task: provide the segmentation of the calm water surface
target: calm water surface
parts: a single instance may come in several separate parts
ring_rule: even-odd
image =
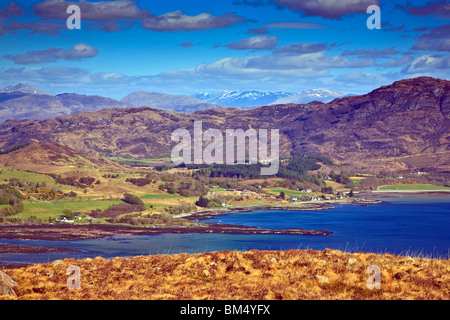
[[[119,236],[100,239],[68,242],[64,241],[27,241],[0,239],[1,244],[23,244],[41,246],[68,247],[83,250],[77,253],[13,254],[0,254],[0,262],[41,263],[70,257],[78,259],[101,256],[106,258],[156,254],[196,253],[227,250],[248,250],[255,249],[266,250],[309,249],[322,250],[329,248],[353,252],[360,251],[380,253],[411,254],[443,258],[449,256],[450,244],[450,197],[433,197],[431,198],[390,198],[384,199],[387,203],[366,206],[353,204],[345,204],[335,205],[335,209],[318,211],[288,211],[266,210],[225,214],[204,222],[211,222],[242,225],[273,229],[298,228],[321,230],[329,230],[335,233],[328,236],[255,235],[197,234],[165,234],[146,236]]]

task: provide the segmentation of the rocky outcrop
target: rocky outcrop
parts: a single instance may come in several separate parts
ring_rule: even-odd
[[[16,291],[18,287],[18,285],[11,277],[4,273],[5,272],[0,271],[0,295],[11,297],[16,297]]]

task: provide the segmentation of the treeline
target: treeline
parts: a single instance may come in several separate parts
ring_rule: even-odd
[[[164,209],[165,212],[171,215],[176,215],[185,213],[189,213],[197,211],[197,209],[195,206],[195,205],[187,203],[182,203],[181,205],[177,206],[169,206]]]
[[[127,177],[126,182],[129,182],[136,186],[141,187],[151,184],[153,181],[152,179],[144,178],[128,178]]]
[[[229,201],[234,200],[243,200],[242,195],[238,196],[230,195],[226,195],[216,194],[209,198],[208,198],[202,195],[199,198],[195,203],[197,206],[205,208],[220,207],[223,203],[227,204]]]
[[[54,179],[56,183],[58,183],[62,185],[67,185],[72,186],[83,189],[91,187],[93,187],[93,184],[101,184],[100,180],[98,180],[92,177],[87,176],[85,177],[79,177],[81,178],[71,176],[67,177],[63,177],[59,175],[50,173],[47,174]]]
[[[14,188],[17,187],[21,188],[24,192],[28,193],[32,193],[40,200],[50,200],[61,199],[67,197],[76,197],[78,194],[72,191],[68,193],[64,193],[63,191],[48,187],[45,181],[40,183],[38,182],[26,181],[20,180],[16,178],[10,178],[7,185]]]
[[[188,169],[198,169],[192,176],[194,178],[197,176],[206,176],[210,178],[216,178],[220,177],[242,179],[256,179],[267,178],[267,176],[261,175],[261,169],[266,166],[260,163],[256,164],[236,164],[232,165],[224,164],[215,164],[211,165],[201,164],[182,164],[178,167],[184,167]],[[275,177],[291,179],[295,179],[307,182],[317,182],[312,180],[305,174],[309,171],[312,171],[320,169],[321,165],[317,162],[332,163],[324,157],[303,157],[301,158],[294,158],[283,160],[280,165],[278,172]]]
[[[166,181],[161,184],[158,188],[162,191],[164,191],[170,194],[175,194],[177,193],[182,196],[189,197],[198,196],[202,194],[206,194],[209,190],[204,181],[194,179],[194,177],[192,178],[185,177],[182,179],[175,179],[172,181]]]
[[[22,212],[23,208],[23,198],[21,193],[7,185],[0,185],[0,205],[10,205],[0,209],[0,216],[2,217],[14,215]]]
[[[350,176],[344,173],[337,173],[331,172],[331,173],[327,175],[334,181],[338,183],[342,184],[349,188],[353,188],[354,187],[354,183],[350,178]]]

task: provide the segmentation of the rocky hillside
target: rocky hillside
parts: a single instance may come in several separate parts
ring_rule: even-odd
[[[0,148],[29,143],[32,139],[64,145],[82,153],[105,156],[118,156],[129,155],[140,158],[155,158],[168,157],[174,144],[170,140],[172,132],[179,128],[193,129],[193,121],[203,121],[203,129],[216,128],[223,132],[227,129],[280,129],[280,156],[303,155],[324,155],[341,165],[351,165],[361,169],[412,169],[450,171],[450,81],[424,77],[395,82],[364,95],[339,98],[329,103],[314,102],[307,104],[292,104],[267,106],[252,110],[242,110],[234,108],[206,110],[190,114],[183,114],[146,108],[107,109],[95,112],[86,112],[40,121],[24,121],[10,120],[0,126]]]
[[[4,166],[15,169],[22,170],[30,170],[31,165],[35,171],[47,173],[61,173],[64,169],[77,168],[94,168],[111,169],[124,170],[125,168],[121,165],[112,161],[97,158],[90,155],[81,155],[68,147],[52,143],[43,143],[37,142],[23,147],[17,150],[4,154],[0,154],[0,166]]]

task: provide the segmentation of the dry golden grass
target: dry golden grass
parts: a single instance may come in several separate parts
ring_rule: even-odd
[[[21,286],[17,290],[18,299],[31,299],[35,300],[48,299],[82,299],[95,300],[102,299],[127,300],[131,299],[164,300],[177,299],[246,300],[305,299],[311,300],[320,299],[423,299],[430,300],[450,298],[450,261],[420,258],[403,257],[386,254],[346,253],[328,249],[324,251],[305,250],[232,252],[228,251],[193,255],[183,254],[174,255],[142,256],[130,258],[116,258],[109,260],[101,258],[79,260],[69,259],[54,264],[32,265],[22,269],[4,270]],[[67,268],[71,265],[77,265],[81,271],[81,289],[72,290],[67,289]],[[366,282],[370,275],[366,271],[370,265],[377,265],[381,271],[381,289],[367,289]]]

